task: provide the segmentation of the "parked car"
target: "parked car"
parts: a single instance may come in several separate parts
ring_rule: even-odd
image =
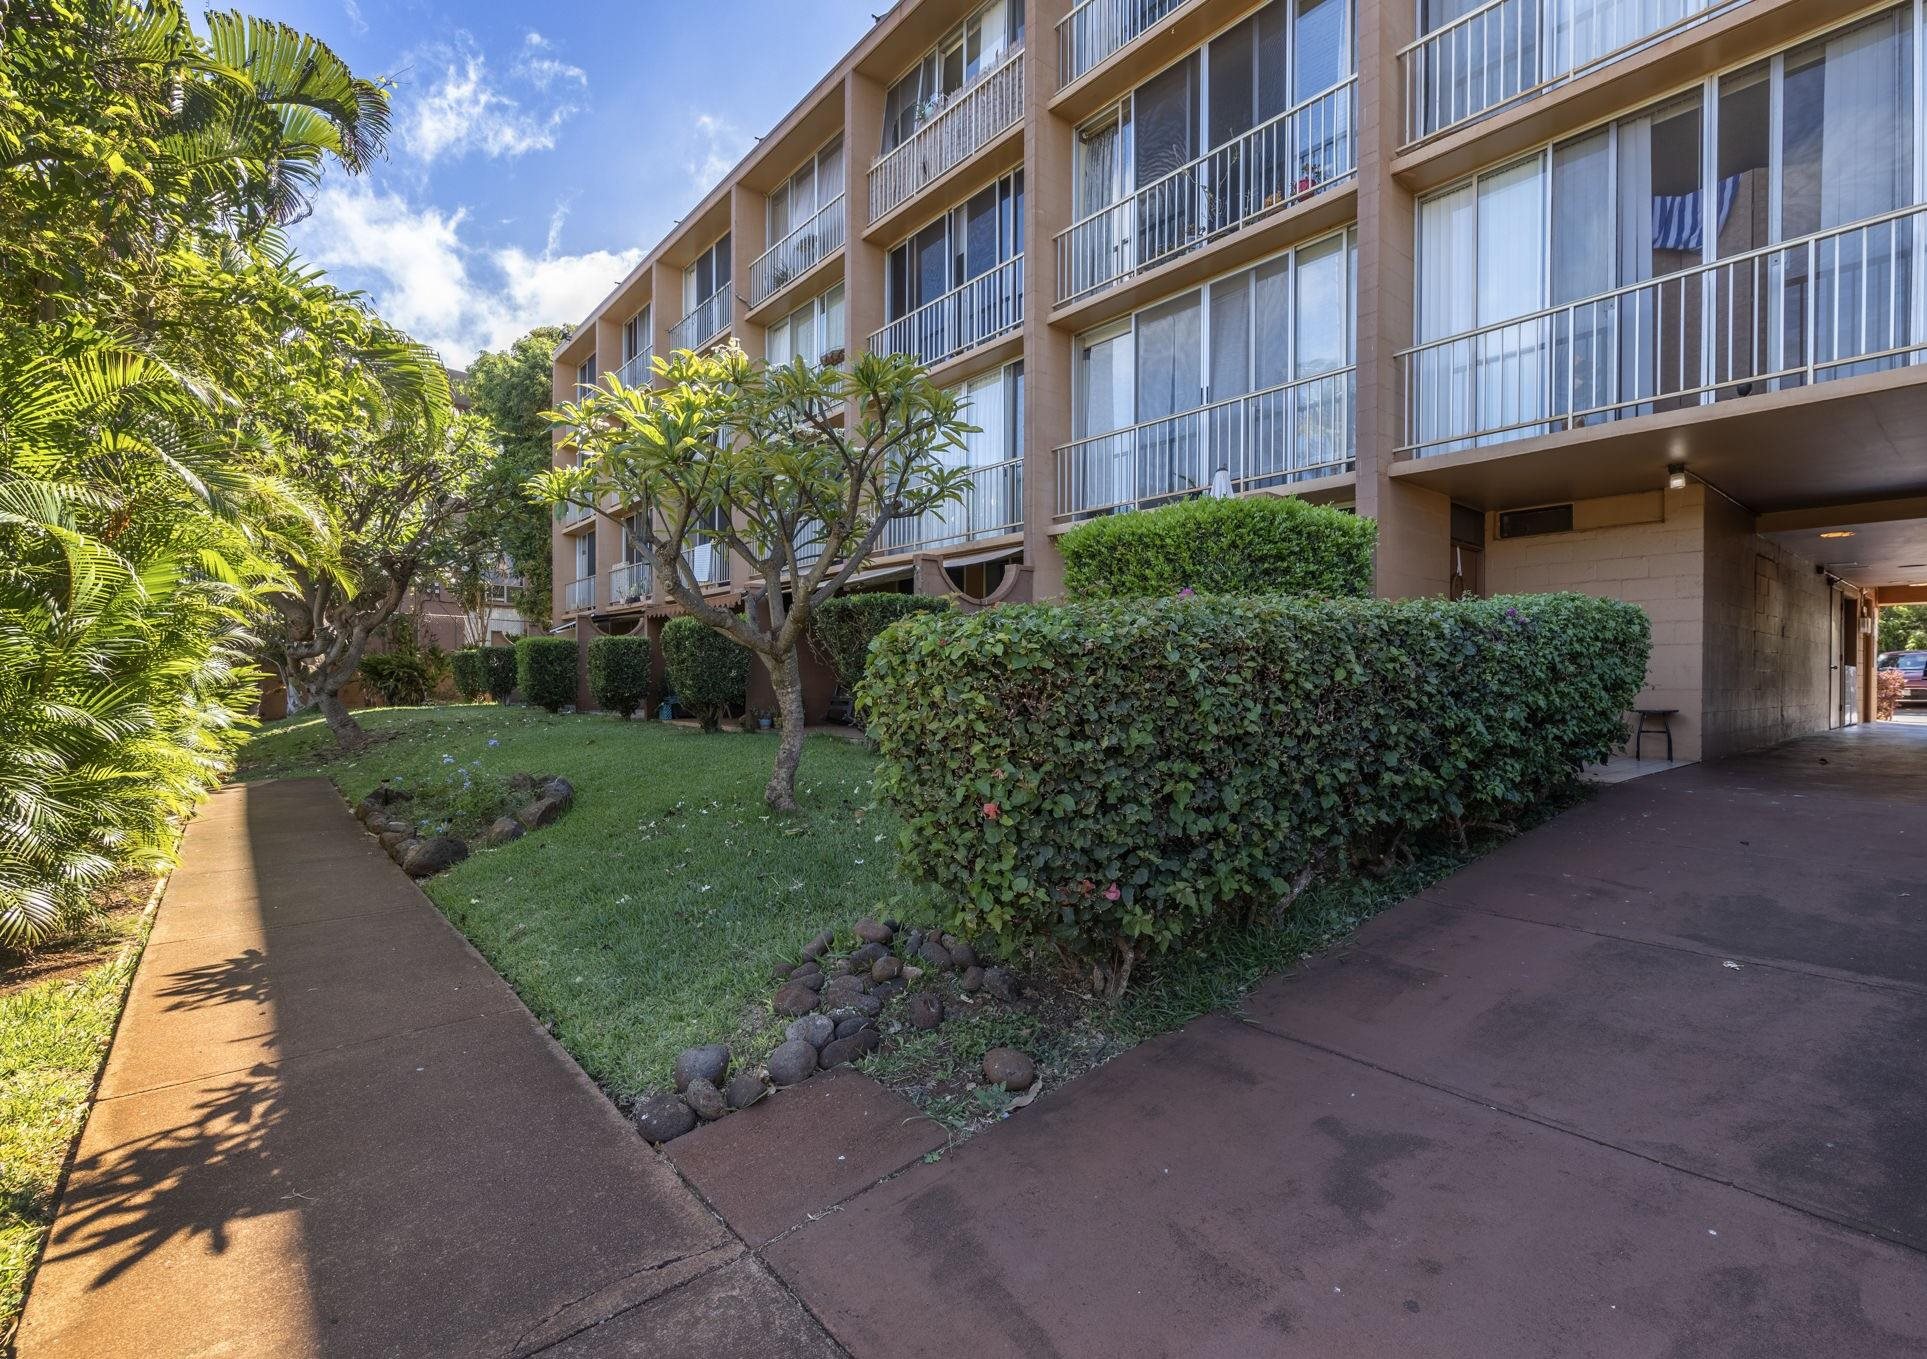
[[[1898,670],[1907,684],[1903,703],[1927,703],[1927,651],[1900,651],[1881,653],[1877,659],[1877,671]]]

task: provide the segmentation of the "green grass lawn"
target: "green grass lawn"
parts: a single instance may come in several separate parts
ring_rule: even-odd
[[[89,923],[80,937],[61,941],[62,951],[101,950],[105,959],[0,993],[0,1354],[11,1354],[25,1283],[53,1210],[53,1198],[69,1147],[81,1130],[138,954],[137,944],[147,920],[137,907]]]
[[[603,715],[550,716],[524,707],[457,706],[358,713],[379,743],[347,758],[333,758],[333,739],[317,718],[296,718],[261,729],[244,752],[240,778],[325,773],[354,801],[391,775],[417,787],[443,778],[444,756],[503,775],[518,771],[562,774],[576,785],[575,807],[555,824],[499,849],[478,849],[468,861],[424,884],[429,893],[593,1077],[618,1097],[668,1085],[673,1054],[689,1044],[727,1039],[768,1027],[769,968],[828,924],[846,930],[857,918],[901,894],[893,873],[895,821],[870,807],[874,756],[835,737],[809,737],[799,780],[800,815],[771,816],[761,800],[776,745],[773,734],[701,733],[653,722],[625,722]]]
[[[716,734],[594,715],[552,717],[523,707],[456,706],[361,713],[379,743],[343,759],[319,719],[300,718],[263,728],[244,753],[241,778],[325,773],[355,801],[391,775],[414,787],[436,784],[458,763],[501,777],[516,771],[563,774],[578,788],[575,808],[553,826],[473,858],[425,884],[429,893],[595,1078],[618,1098],[668,1086],[674,1053],[695,1042],[730,1041],[742,1060],[757,1061],[780,1036],[767,1007],[772,963],[794,960],[802,943],[826,925],[842,931],[871,910],[927,919],[894,871],[896,821],[872,803],[873,754],[832,737],[810,738],[800,780],[801,815],[774,818],[761,803],[775,737],[727,732]],[[1429,845],[1397,872],[1318,883],[1298,899],[1282,924],[1216,931],[1172,959],[1140,970],[1126,999],[1114,1007],[1057,987],[1023,1010],[975,1012],[929,1033],[903,1032],[867,1067],[955,1127],[994,1117],[996,1097],[967,1087],[985,1048],[1008,1044],[1029,1050],[1053,1086],[1141,1040],[1236,1001],[1257,981],[1344,936],[1365,919],[1456,868],[1494,840],[1488,835],[1467,850],[1450,843]],[[1049,964],[1032,959],[1031,977],[1046,975]]]

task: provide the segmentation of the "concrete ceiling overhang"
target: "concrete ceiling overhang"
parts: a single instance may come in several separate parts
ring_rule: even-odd
[[[1927,587],[1927,495],[1889,500],[1774,512],[1759,517],[1757,531],[1843,579],[1864,587]]]
[[[1927,495],[1927,365],[1916,365],[1783,391],[1757,394],[1482,447],[1400,461],[1391,468],[1392,477],[1437,490],[1475,509],[1503,509],[1659,489],[1671,464],[1684,463],[1690,473],[1757,514]]]

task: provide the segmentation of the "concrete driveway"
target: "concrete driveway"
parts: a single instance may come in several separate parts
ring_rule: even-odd
[[[1238,1015],[1212,1016],[1134,1051],[933,1165],[918,1165],[769,1244],[761,1254],[855,1356],[1716,1356],[1917,1355],[1927,1352],[1927,853],[1927,728],[1883,723],[1717,766],[1682,769],[1619,785],[1375,920],[1342,950],[1261,987]]]

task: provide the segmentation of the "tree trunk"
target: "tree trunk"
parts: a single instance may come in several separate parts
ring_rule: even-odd
[[[795,775],[802,755],[805,720],[799,661],[793,650],[782,658],[763,657],[779,705],[780,721],[778,753],[765,793],[766,802],[773,810],[787,812],[796,810],[795,791]]]
[[[359,724],[341,698],[338,689],[324,687],[319,694],[318,703],[327,725],[336,738],[339,746],[345,748],[355,746],[366,739],[366,732]]]

